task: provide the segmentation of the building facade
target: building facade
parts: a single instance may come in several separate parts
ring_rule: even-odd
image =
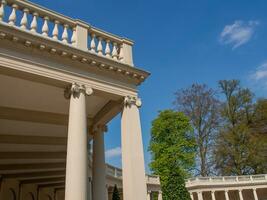
[[[18,199],[23,200],[44,199],[87,200],[91,198],[95,200],[106,200],[108,195],[107,191],[104,140],[104,135],[107,130],[107,125],[116,115],[121,114],[122,175],[123,197],[126,200],[147,199],[147,192],[139,109],[141,105],[137,87],[148,77],[149,73],[135,66],[133,62],[132,52],[133,42],[126,38],[120,37],[99,29],[79,20],[70,18],[25,0],[0,0],[0,7],[0,172],[0,200]],[[93,150],[91,170],[88,166],[88,143],[93,140]]]

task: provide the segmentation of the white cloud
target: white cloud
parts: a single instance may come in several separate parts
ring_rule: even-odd
[[[248,42],[252,37],[255,31],[256,26],[260,25],[258,21],[250,21],[246,22],[239,20],[230,25],[226,25],[220,35],[220,42],[225,45],[232,45],[233,50],[234,49]]]
[[[108,159],[121,156],[121,147],[115,147],[115,148],[107,150],[105,153],[106,158]]]
[[[267,85],[267,61],[265,62],[258,67],[257,66],[256,70],[251,73],[250,78],[255,81],[262,81],[266,83]]]

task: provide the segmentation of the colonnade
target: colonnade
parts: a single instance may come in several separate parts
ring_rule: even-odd
[[[238,196],[240,200],[244,200],[243,189],[240,189],[236,190],[230,190],[233,191],[238,191]],[[222,192],[222,191],[223,190],[212,190],[211,192],[210,190],[211,198],[212,200],[216,200],[216,198],[215,193],[218,192]],[[254,200],[259,200],[257,192],[257,188],[253,188],[251,189],[253,194]],[[197,192],[197,200],[203,200],[204,200],[203,195],[204,191],[197,191],[196,194]],[[229,193],[229,189],[228,191],[227,189],[223,191],[224,192],[224,199],[226,200],[230,200]],[[191,200],[195,200],[194,197],[193,192],[190,192],[190,194]],[[246,190],[248,190],[247,188]]]
[[[88,200],[89,195],[88,184],[88,150],[86,101],[86,96],[93,93],[92,89],[75,83],[65,90],[65,97],[70,99],[68,130],[67,155],[65,191],[65,200],[71,200],[75,199],[84,200]],[[122,111],[121,128],[122,158],[123,180],[123,194],[125,200],[145,199],[147,193],[145,176],[143,148],[141,133],[141,128],[139,116],[139,107],[141,106],[141,102],[138,98],[129,96],[124,99]],[[101,124],[95,124],[92,129],[93,135],[93,155],[92,178],[92,194],[93,200],[107,200],[108,196],[105,180],[106,171],[104,143],[104,133],[106,130],[106,126]]]

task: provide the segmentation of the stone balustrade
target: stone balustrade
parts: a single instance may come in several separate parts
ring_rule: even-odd
[[[190,194],[192,200],[234,200],[249,200],[251,199],[260,200],[267,196],[267,176],[265,173],[264,175],[238,176],[229,176],[207,177],[199,177],[188,179],[186,182],[186,186]]]
[[[128,39],[122,38],[94,27],[86,23],[79,20],[75,20],[40,6],[24,0],[0,0],[0,23],[15,27],[17,29],[24,31],[62,43],[96,55],[122,63],[133,66],[132,51],[133,42]]]
[[[239,184],[237,183],[243,184],[253,182],[266,182],[267,180],[267,175],[253,175],[249,176],[249,175],[247,176],[227,176],[209,177],[199,177],[191,178],[186,181],[186,185],[189,186],[199,185],[204,184],[204,185],[208,184],[212,184],[211,183],[216,185],[217,184]]]

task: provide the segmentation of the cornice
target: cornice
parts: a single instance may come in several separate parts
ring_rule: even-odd
[[[21,30],[20,28],[4,23],[0,22],[0,39],[8,40],[17,44],[23,45],[29,48],[33,48],[39,51],[45,51],[52,55],[60,56],[65,59],[70,59],[73,61],[93,66],[97,69],[110,73],[119,75],[131,80],[136,85],[140,85],[150,74],[150,73],[132,66],[98,55],[89,51],[85,51],[77,48],[69,44],[66,44],[48,37],[41,35],[33,33],[27,30]]]

